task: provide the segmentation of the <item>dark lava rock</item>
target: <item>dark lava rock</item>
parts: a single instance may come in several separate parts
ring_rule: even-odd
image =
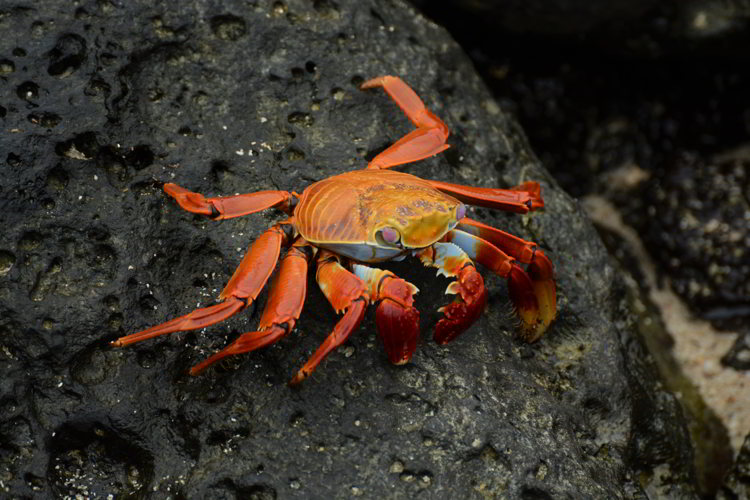
[[[724,358],[724,363],[737,369],[749,369],[750,363],[746,347],[750,337],[750,262],[750,156],[744,152],[717,157],[712,161],[707,161],[694,154],[683,154],[665,168],[655,170],[647,180],[635,186],[644,196],[635,197],[626,192],[616,195],[629,224],[638,230],[661,269],[669,277],[673,289],[686,299],[696,313],[721,327],[736,329],[742,333],[732,349]]]
[[[750,184],[750,158],[719,158],[709,163],[696,156],[684,154],[664,169],[656,169],[648,179],[634,187],[642,192],[642,198],[621,194],[620,204],[624,207],[626,219],[643,237],[660,267],[669,275],[674,289],[681,295],[706,319],[742,326],[750,319]]]
[[[172,3],[95,1],[57,2],[2,8],[0,66],[3,173],[0,208],[4,239],[0,243],[0,488],[12,497],[39,497],[316,498],[411,498],[419,494],[437,498],[500,496],[507,498],[695,498],[692,452],[675,398],[663,389],[639,341],[624,288],[592,226],[538,164],[518,126],[494,103],[460,48],[441,30],[398,1],[201,1]],[[411,129],[410,124],[382,92],[360,92],[356,86],[368,76],[400,74],[453,130],[449,152],[405,168],[420,176],[486,186],[510,186],[531,178],[543,182],[547,211],[522,217],[477,208],[474,216],[539,243],[557,264],[560,316],[543,340],[529,347],[517,339],[505,282],[488,276],[490,303],[479,323],[448,347],[423,341],[410,365],[392,367],[375,340],[372,316],[299,390],[288,389],[286,382],[334,326],[335,316],[310,280],[308,305],[294,333],[274,347],[231,360],[196,378],[187,369],[256,324],[256,308],[202,332],[171,335],[124,349],[112,349],[107,342],[213,301],[251,241],[280,216],[272,212],[215,223],[182,211],[161,191],[162,182],[175,181],[192,190],[218,195],[267,189],[302,190],[308,183],[357,167]],[[446,283],[410,264],[393,267],[423,290],[418,297],[426,334],[435,323]]]
[[[719,491],[716,498],[719,500],[738,500],[750,498],[750,434],[745,439],[741,448],[733,468],[728,475],[724,485]]]

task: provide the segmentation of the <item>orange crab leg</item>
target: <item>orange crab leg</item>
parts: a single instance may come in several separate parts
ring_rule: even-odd
[[[339,321],[326,339],[290,382],[290,386],[298,384],[310,375],[327,355],[346,341],[362,320],[369,301],[366,287],[362,280],[344,268],[339,261],[339,257],[331,252],[322,250],[318,253],[316,279],[322,291],[338,314],[345,310],[344,316]]]
[[[142,331],[122,337],[112,342],[112,345],[119,347],[175,332],[202,328],[224,320],[250,305],[257,297],[269,278],[278,260],[281,246],[288,241],[288,236],[283,227],[288,221],[273,226],[261,235],[252,245],[219,297],[222,302],[209,307],[197,309],[188,314]]]
[[[198,375],[211,365],[226,357],[249,352],[274,343],[292,331],[301,313],[306,296],[307,270],[311,252],[309,248],[305,248],[301,245],[292,247],[283,259],[271,286],[271,291],[258,327],[258,331],[243,333],[227,347],[211,356],[191,369],[191,375]]]
[[[406,363],[410,360],[416,348],[419,332],[419,312],[413,305],[413,295],[418,293],[418,289],[412,284],[395,276],[392,272],[354,263],[352,267],[352,272],[366,283],[371,300],[379,302],[376,317],[377,329],[390,362],[399,365]]]
[[[364,90],[378,87],[382,87],[403,111],[417,128],[379,154],[369,163],[367,168],[376,169],[384,169],[430,157],[443,151],[449,147],[446,141],[450,133],[448,128],[443,121],[427,109],[417,94],[400,78],[392,76],[382,76],[368,80],[359,87]]]
[[[456,300],[450,304],[439,309],[444,315],[435,328],[434,339],[437,343],[442,344],[449,342],[471,326],[483,312],[487,299],[487,295],[483,279],[476,269],[468,254],[452,243],[438,243],[416,252],[423,264],[438,268],[438,274],[457,278],[447,288],[446,293],[456,294]]]
[[[544,207],[540,185],[536,182],[527,182],[518,186],[508,189],[473,187],[431,180],[427,180],[432,186],[442,192],[452,195],[461,201],[472,205],[499,209],[519,213],[525,213]]]
[[[536,246],[519,238],[474,221],[464,218],[458,227],[469,229],[472,233],[454,229],[446,234],[445,240],[455,243],[484,266],[492,270],[500,276],[508,279],[510,296],[522,321],[522,337],[529,342],[537,341],[544,333],[556,316],[556,289],[551,262]],[[524,263],[529,264],[529,273],[523,270],[514,257]],[[513,257],[506,254],[493,242],[510,252]]]
[[[193,192],[172,183],[166,183],[163,190],[175,199],[182,208],[190,212],[208,216],[215,220],[221,220],[251,214],[265,209],[274,207],[290,213],[292,196],[289,192],[281,191],[262,191],[225,197],[206,198],[202,194]]]

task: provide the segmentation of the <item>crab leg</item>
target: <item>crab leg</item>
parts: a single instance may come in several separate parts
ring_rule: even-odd
[[[404,82],[400,78],[392,76],[382,76],[368,80],[359,87],[364,90],[378,87],[382,87],[403,111],[417,128],[380,153],[369,163],[367,168],[376,169],[384,169],[430,157],[443,151],[449,147],[446,142],[450,132],[444,122],[427,109],[422,101],[414,91]]]
[[[473,258],[499,275],[508,279],[510,296],[522,321],[522,337],[529,342],[537,341],[544,333],[556,316],[556,287],[554,279],[554,271],[550,261],[536,245],[499,230],[464,217],[459,224],[458,228],[448,232],[445,239],[458,245]],[[524,271],[515,259],[529,265],[529,272]],[[507,255],[501,248],[509,252],[511,256]]]
[[[308,261],[311,257],[311,250],[301,245],[292,247],[282,260],[279,269],[272,282],[270,294],[258,327],[258,331],[243,333],[227,347],[211,356],[191,369],[191,375],[198,375],[212,364],[228,356],[249,352],[274,343],[292,331],[303,307],[306,296],[306,290]]]
[[[418,293],[418,289],[412,284],[395,276],[392,272],[357,264],[352,264],[352,272],[366,283],[371,300],[380,304],[377,309],[376,322],[379,335],[382,340],[386,353],[391,363],[399,365],[408,362],[414,353],[419,335],[419,312],[413,305],[413,295]]]
[[[225,197],[206,198],[202,194],[193,192],[172,183],[166,183],[163,190],[175,199],[182,208],[193,213],[205,215],[215,220],[221,220],[251,214],[265,209],[275,207],[290,214],[292,194],[284,191],[262,191]]]
[[[451,243],[437,243],[416,253],[423,264],[438,268],[438,274],[457,278],[447,287],[446,294],[456,294],[456,300],[450,304],[439,309],[445,315],[435,327],[434,340],[440,344],[444,344],[451,341],[474,323],[482,313],[486,304],[487,294],[482,277],[477,271],[469,255],[457,246]]]
[[[519,213],[525,213],[544,207],[544,202],[542,198],[540,185],[536,182],[530,181],[509,189],[473,187],[431,180],[427,180],[435,189],[451,195],[463,202],[473,205],[499,209]]]
[[[221,302],[212,306],[197,309],[188,314],[142,331],[122,337],[112,342],[114,346],[121,347],[165,334],[202,328],[224,320],[250,305],[256,298],[265,285],[277,263],[281,248],[289,239],[283,226],[292,222],[290,220],[275,225],[262,234],[252,245],[219,297]]]
[[[362,280],[344,268],[341,264],[337,255],[322,249],[317,256],[317,266],[316,279],[322,291],[337,313],[345,312],[330,334],[290,382],[290,386],[298,384],[310,375],[327,355],[345,342],[350,335],[358,326],[362,320],[369,301],[366,287]]]

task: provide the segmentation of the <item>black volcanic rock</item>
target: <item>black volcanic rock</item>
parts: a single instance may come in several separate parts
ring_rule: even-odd
[[[0,488],[13,497],[116,496],[198,498],[412,498],[420,493],[433,498],[500,496],[508,498],[695,498],[691,449],[675,398],[661,388],[650,361],[637,339],[624,288],[592,226],[537,162],[517,125],[495,104],[460,48],[440,29],[400,1],[221,1],[179,2],[47,2],[0,9],[1,154],[0,215],[4,238],[0,243]],[[530,346],[518,340],[505,282],[488,276],[490,304],[477,325],[447,347],[428,341],[446,283],[412,262],[392,268],[419,286],[425,340],[408,366],[392,367],[375,340],[373,316],[297,390],[285,383],[334,326],[335,316],[311,280],[308,305],[294,332],[276,346],[229,361],[199,377],[188,376],[187,369],[258,323],[256,307],[206,331],[172,335],[124,349],[110,348],[108,341],[213,302],[251,241],[280,216],[272,212],[216,223],[184,212],[160,190],[166,181],[214,196],[266,189],[303,190],[310,182],[358,167],[412,127],[384,93],[358,91],[361,80],[381,74],[398,74],[411,84],[452,130],[450,151],[406,168],[410,173],[452,182],[505,187],[530,179],[542,181],[547,210],[524,217],[477,208],[473,216],[538,242],[557,264],[560,317],[541,341]]]

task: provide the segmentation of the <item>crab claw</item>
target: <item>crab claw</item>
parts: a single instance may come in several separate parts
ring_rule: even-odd
[[[377,329],[387,355],[391,363],[399,365],[407,363],[416,349],[416,345],[419,335],[419,312],[413,305],[413,297],[419,290],[412,284],[398,277],[389,271],[367,266],[362,264],[352,264],[352,270],[356,276],[363,280],[367,287],[372,301],[378,303],[376,318]]]
[[[413,293],[416,293],[416,287],[402,279],[389,276],[382,283],[378,295],[382,299],[377,309],[376,318],[377,329],[390,362],[399,365],[407,363],[414,353],[419,335],[419,312],[413,305]]]
[[[439,344],[448,343],[464,331],[475,322],[482,313],[485,307],[487,299],[487,294],[482,277],[473,265],[466,265],[459,271],[457,280],[450,284],[446,292],[456,294],[456,300],[450,304],[442,307],[438,310],[445,316],[436,324],[434,339]]]
[[[554,276],[554,268],[551,262],[541,249],[536,248],[531,262],[528,267],[528,273],[531,279],[533,292],[537,300],[539,311],[537,322],[532,334],[525,338],[530,342],[538,340],[544,333],[555,318],[557,313],[556,294],[556,284]]]
[[[410,360],[415,350],[419,334],[419,311],[413,307],[407,308],[389,299],[384,299],[377,308],[376,319],[377,329],[387,355],[390,362],[397,365],[405,364]]]
[[[521,329],[521,337],[528,342],[534,342],[542,336],[556,316],[556,288],[551,263],[541,250],[537,250],[527,272],[522,269],[517,263],[513,262],[508,278],[509,292],[512,301],[522,322]]]

